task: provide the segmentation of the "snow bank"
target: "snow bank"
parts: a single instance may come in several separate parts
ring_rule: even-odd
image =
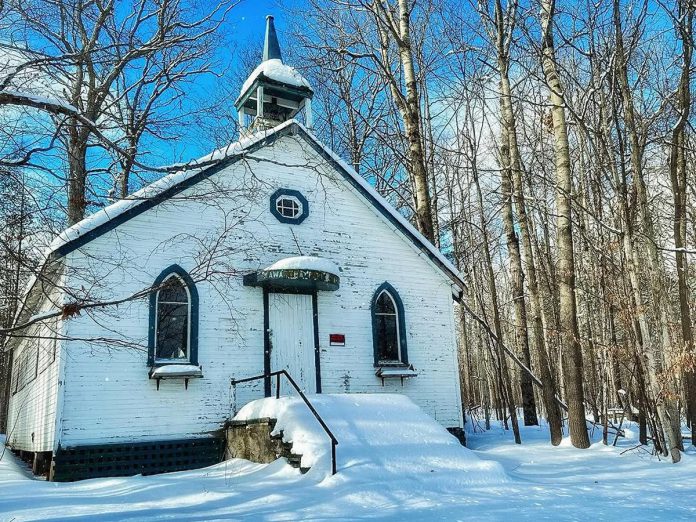
[[[357,476],[363,480],[367,477],[378,480],[392,480],[396,477],[413,476],[428,477],[439,483],[439,487],[456,488],[473,485],[505,483],[507,478],[501,466],[494,462],[481,460],[457,441],[452,435],[405,396],[393,394],[323,394],[310,396],[310,400],[338,440],[337,453],[338,474],[333,478],[342,480]],[[302,466],[313,467],[309,473],[327,475],[330,471],[330,439],[299,397],[284,397],[280,399],[259,399],[244,406],[234,419],[239,420],[268,417],[277,419],[275,433],[283,432],[283,439],[293,443],[293,452],[302,455]]]
[[[279,59],[271,59],[263,62],[258,66],[254,70],[249,77],[244,83],[241,90],[241,95],[245,94],[259,75],[263,74],[267,78],[293,86],[298,87],[311,88],[309,82],[294,68],[285,64]]]
[[[5,446],[6,442],[6,436],[0,433],[0,491],[2,490],[1,485],[6,482],[15,481],[23,482],[34,478],[29,467],[15,456],[8,447]],[[3,520],[1,515],[3,511],[1,507],[2,503],[0,501],[0,520]],[[3,495],[0,492],[0,497]]]
[[[293,257],[282,259],[274,263],[265,269],[265,271],[280,270],[308,270],[324,272],[340,276],[339,270],[336,264],[327,259],[313,256],[296,256],[298,257]]]
[[[320,522],[391,520],[395,521],[542,520],[696,520],[696,452],[692,447],[677,466],[650,455],[648,450],[630,450],[638,443],[633,439],[620,439],[616,448],[593,444],[589,450],[551,447],[547,427],[521,427],[523,446],[514,444],[511,433],[495,426],[490,432],[470,434],[469,442],[474,451],[452,448],[445,434],[433,427],[430,438],[452,460],[398,473],[377,472],[375,458],[383,459],[386,468],[393,469],[393,453],[405,460],[410,450],[414,462],[431,453],[430,448],[412,443],[402,429],[394,444],[408,444],[402,449],[375,446],[375,433],[386,447],[394,433],[390,425],[384,433],[378,433],[378,424],[387,421],[379,416],[372,428],[366,424],[376,412],[357,395],[344,396],[366,408],[360,425],[351,428],[350,419],[331,418],[331,427],[340,430],[338,452],[339,473],[332,477],[303,475],[280,460],[267,465],[234,459],[204,469],[149,476],[94,479],[70,483],[49,483],[29,477],[26,467],[8,451],[0,461],[0,520],[13,522],[59,520],[142,522],[181,520],[212,521],[246,520],[274,522],[304,520]],[[499,463],[506,469],[508,481],[463,487],[447,482],[461,473],[442,472],[449,466],[475,467],[481,463],[472,453]],[[362,459],[350,450],[361,442],[348,440],[343,431],[372,438]],[[391,404],[404,409],[404,429],[422,413],[399,401]],[[394,420],[398,412],[387,413]]]

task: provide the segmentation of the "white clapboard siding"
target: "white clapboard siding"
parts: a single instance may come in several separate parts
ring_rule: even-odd
[[[242,275],[286,257],[304,254],[329,258],[341,268],[341,288],[335,292],[318,292],[322,387],[324,392],[394,392],[407,394],[445,426],[461,426],[461,415],[450,280],[422,253],[299,138],[288,135],[168,201],[137,216],[68,255],[70,287],[90,287],[92,298],[116,299],[149,287],[162,270],[175,262],[190,272],[209,249],[218,244],[214,267],[223,272],[197,284],[200,297],[199,358],[204,378],[191,380],[187,390],[179,380],[162,381],[158,392],[155,382],[148,379],[146,361],[149,305],[146,298],[106,310],[96,310],[66,322],[66,335],[77,338],[113,338],[113,344],[70,341],[66,349],[65,390],[60,438],[62,445],[199,436],[220,428],[236,407],[264,394],[261,381],[231,388],[230,379],[263,373],[263,311],[262,290],[242,286]],[[375,289],[386,280],[398,290],[405,308],[409,360],[420,374],[404,383],[390,381],[384,386],[374,374],[370,303]],[[300,225],[281,224],[269,212],[269,196],[280,187],[298,190],[309,200],[309,217]],[[329,333],[345,334],[346,347],[329,347]]]
[[[31,326],[27,329],[26,336],[13,351],[12,384],[8,413],[7,431],[9,444],[15,449],[36,452],[53,450],[55,439],[56,406],[59,386],[58,380],[60,361],[59,320],[51,319]],[[50,302],[46,302],[44,307],[51,307]]]

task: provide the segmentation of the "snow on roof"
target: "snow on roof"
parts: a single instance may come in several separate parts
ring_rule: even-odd
[[[338,276],[340,276],[339,270],[336,264],[327,259],[313,256],[298,256],[279,260],[263,270],[265,271],[280,270],[308,270],[326,272]]]
[[[464,286],[464,278],[457,268],[427,239],[403,216],[361,176],[353,168],[319,140],[312,132],[299,122],[295,122],[337,163],[395,219],[425,247],[439,262],[456,276],[460,284]]]
[[[82,236],[86,233],[111,220],[143,202],[152,198],[192,177],[214,163],[239,154],[257,142],[291,124],[292,119],[270,130],[264,130],[230,144],[202,157],[187,163],[170,165],[169,168],[181,166],[181,170],[169,174],[121,200],[98,211],[61,232],[51,243],[44,257],[46,258],[53,252],[62,246]]]
[[[51,243],[44,253],[44,262],[55,251],[144,202],[183,182],[216,163],[239,154],[260,141],[293,125],[297,126],[352,178],[384,210],[410,234],[455,277],[459,285],[464,286],[464,279],[455,266],[433,245],[419,232],[361,176],[349,165],[323,143],[301,123],[295,120],[289,120],[271,129],[261,131],[188,163],[169,166],[173,167],[181,167],[181,170],[169,174],[123,199],[96,212],[61,232]],[[35,283],[35,277],[26,286],[25,297]],[[18,318],[21,307],[16,314]]]
[[[273,80],[292,86],[311,89],[309,82],[294,68],[285,64],[279,59],[268,59],[257,66],[244,83],[241,90],[240,98],[247,92],[257,78],[262,74],[267,78]]]
[[[39,265],[39,271],[43,270],[49,257],[60,248],[92,231],[141,203],[192,177],[203,170],[214,162],[218,162],[241,153],[246,149],[270,135],[292,124],[294,120],[290,120],[272,129],[262,130],[238,141],[216,150],[191,162],[171,165],[168,168],[181,167],[181,170],[169,174],[122,199],[86,217],[77,223],[65,229],[54,238],[40,256]],[[17,322],[24,309],[24,302],[39,278],[34,274],[30,276],[24,289],[22,304],[16,311],[14,321]]]
[[[310,400],[326,424],[338,440],[337,453],[338,477],[347,477],[353,472],[371,474],[373,478],[391,474],[412,476],[431,473],[435,469],[447,475],[442,480],[452,480],[451,487],[507,483],[509,479],[499,463],[479,459],[472,451],[465,448],[437,422],[404,395],[379,393],[375,394],[319,394],[310,396]],[[282,432],[285,442],[292,442],[292,452],[302,455],[302,466],[311,467],[310,474],[329,475],[331,462],[329,438],[299,396],[260,399],[247,404],[239,411],[234,420],[246,420],[260,418],[277,418],[273,434]]]

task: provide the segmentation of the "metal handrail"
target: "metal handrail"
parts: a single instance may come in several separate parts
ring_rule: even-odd
[[[319,414],[291,376],[286,370],[279,370],[270,373],[239,379],[231,379],[231,385],[235,386],[238,384],[272,377],[276,376],[276,399],[280,399],[280,389],[281,375],[285,376],[298,393],[304,402],[321,426],[331,440],[332,448],[331,452],[332,464],[332,475],[335,475],[337,471],[336,460],[336,448],[338,441]]]

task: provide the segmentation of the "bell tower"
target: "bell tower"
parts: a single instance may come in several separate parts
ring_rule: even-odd
[[[314,92],[306,79],[295,69],[283,63],[273,17],[269,15],[266,19],[266,29],[262,62],[251,74],[245,82],[235,103],[235,107],[238,113],[240,129],[242,133],[272,128],[295,117],[303,109],[306,127],[312,128],[312,113],[311,102]]]

